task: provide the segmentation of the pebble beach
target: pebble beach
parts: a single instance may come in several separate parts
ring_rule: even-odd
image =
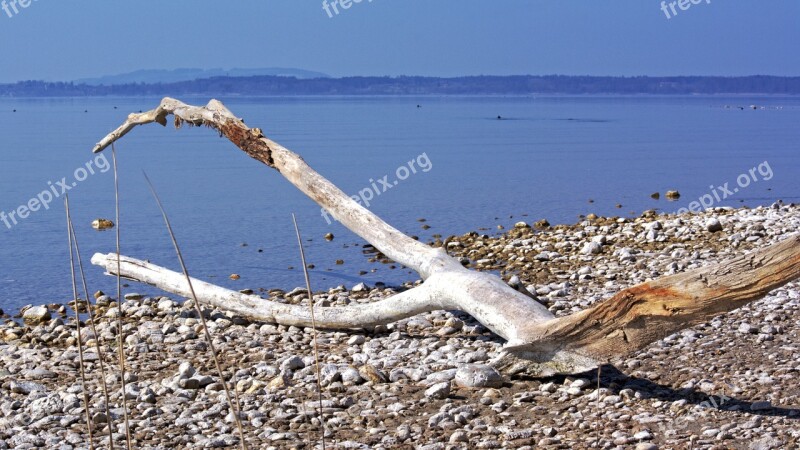
[[[800,283],[793,282],[746,306],[670,336],[638,352],[608,362],[599,371],[542,378],[519,377],[495,371],[491,362],[501,354],[503,341],[464,313],[447,311],[425,314],[369,330],[318,331],[324,428],[320,422],[312,330],[250,321],[215,309],[203,310],[230,389],[237,391],[248,449],[320,449],[323,429],[327,448],[448,450],[453,449],[783,449],[800,448]],[[580,311],[628,287],[663,276],[721,262],[781,240],[800,229],[800,206],[779,203],[752,209],[715,208],[700,214],[667,215],[649,211],[637,218],[589,217],[574,225],[521,222],[497,237],[474,232],[436,242],[469,268],[497,273],[511,286],[529,293],[559,316]],[[238,432],[193,303],[181,298],[143,296],[128,292],[121,304],[126,362],[126,392],[134,449],[239,448]],[[5,311],[0,328],[0,449],[50,448],[67,450],[89,448],[74,314],[71,306],[42,304],[17,312]],[[107,428],[112,424],[115,446],[125,447],[123,399],[116,361],[117,301],[100,292],[94,301],[96,336],[84,321],[82,335],[94,448],[108,448]],[[314,293],[314,303],[320,307],[374,302],[420,283],[411,280],[401,287],[340,286]],[[265,301],[299,304],[308,302],[305,288],[274,290],[264,293]],[[111,404],[108,418],[101,383],[98,343],[104,360]]]

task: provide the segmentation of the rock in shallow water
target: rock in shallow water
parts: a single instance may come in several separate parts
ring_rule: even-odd
[[[97,219],[92,222],[92,227],[97,230],[105,230],[113,228],[115,226],[114,222],[108,219],[104,219],[100,218],[102,219]]]
[[[38,324],[42,322],[47,321],[51,319],[51,315],[47,307],[43,306],[34,306],[24,310],[23,315],[23,319],[26,323],[33,324]]]
[[[355,285],[351,290],[353,292],[366,292],[370,290],[370,289],[366,284],[362,282]]]

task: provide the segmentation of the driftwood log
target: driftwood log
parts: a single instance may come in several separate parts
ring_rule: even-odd
[[[157,108],[148,112],[131,114],[121,126],[101,140],[94,148],[94,152],[102,151],[137,126],[156,122],[166,127],[168,116],[173,116],[176,128],[184,124],[212,127],[253,158],[276,170],[346,227],[367,241],[389,258],[416,271],[424,281],[421,285],[378,302],[356,306],[315,308],[317,326],[328,329],[359,329],[389,323],[422,313],[437,310],[458,310],[467,313],[507,342],[504,355],[493,363],[508,372],[541,375],[582,372],[596,367],[599,363],[621,357],[680,330],[703,322],[763,297],[772,290],[798,278],[800,273],[800,235],[794,234],[781,242],[726,262],[675,275],[668,276],[623,290],[611,298],[580,312],[557,318],[544,306],[512,288],[496,276],[466,269],[442,249],[430,247],[403,234],[363,207],[314,170],[298,155],[264,136],[260,129],[248,127],[219,101],[212,100],[205,106],[192,106],[166,97]],[[230,290],[198,280],[192,281],[200,302],[256,320],[285,325],[311,326],[311,316],[306,306],[280,304]],[[184,275],[143,261],[121,256],[120,275],[184,297],[191,296]],[[117,268],[117,254],[95,254],[91,261],[115,276]]]

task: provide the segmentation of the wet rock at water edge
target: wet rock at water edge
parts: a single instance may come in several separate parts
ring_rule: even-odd
[[[31,324],[38,324],[42,322],[50,320],[51,316],[50,312],[47,307],[43,306],[33,306],[29,307],[22,312],[22,317],[25,322]]]
[[[107,230],[112,228],[115,226],[114,222],[108,219],[104,219],[100,218],[93,221],[91,225],[93,229],[100,230]]]

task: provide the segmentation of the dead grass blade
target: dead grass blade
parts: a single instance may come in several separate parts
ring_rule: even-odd
[[[98,355],[98,359],[101,375],[101,382],[105,403],[105,413],[107,422],[109,450],[114,450],[113,433],[110,411],[110,399],[106,379],[105,360],[101,344],[101,338],[97,331],[93,309],[90,298],[79,243],[75,232],[73,223],[68,212],[68,224],[74,245],[80,274],[85,297],[87,310],[92,331],[95,337],[95,348]]]
[[[315,357],[318,394],[319,411],[318,411],[321,430],[321,436],[322,450],[326,449],[325,434],[325,424],[323,414],[323,403],[321,381],[321,373],[318,340],[313,299],[313,295],[311,287],[310,278],[301,236],[295,214],[292,214],[293,221],[297,237],[304,273],[308,295],[310,312],[312,320],[312,335]]]
[[[94,450],[94,445],[89,396],[87,388],[82,336],[81,330],[80,311],[76,277],[75,258],[73,248],[73,236],[71,231],[72,225],[68,195],[65,195],[64,200],[66,213],[68,237],[69,251],[73,297],[79,354],[79,368],[85,413],[88,430],[90,449]]]
[[[132,450],[132,441],[128,411],[126,393],[125,365],[126,361],[124,349],[123,315],[122,304],[123,303],[120,271],[121,261],[120,201],[119,190],[119,182],[117,160],[115,148],[112,143],[112,154],[114,177],[115,205],[115,219],[117,262],[117,305],[118,309],[117,320],[117,345],[121,383],[121,388],[122,402],[124,414],[124,422],[126,434],[126,442],[127,450]],[[108,418],[110,424],[111,417]]]
[[[228,402],[240,435],[241,449],[246,450],[245,438],[240,416],[239,401],[238,395],[234,385],[234,395],[236,395],[236,400],[235,405],[220,365],[218,356],[210,334],[201,308],[180,248],[170,223],[169,219],[160,199],[152,183],[145,173],[144,176],[149,187],[161,212],[187,282],[191,293],[195,308],[201,322],[206,340],[210,350],[220,379],[223,385]]]

